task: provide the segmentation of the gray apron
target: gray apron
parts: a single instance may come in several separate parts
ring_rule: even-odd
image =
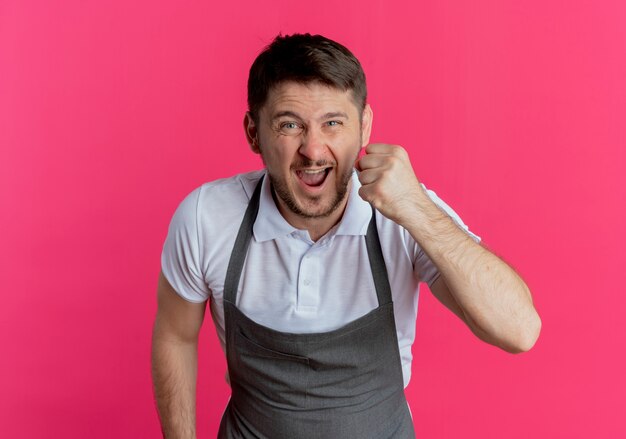
[[[416,437],[404,393],[402,371],[389,282],[376,228],[374,210],[365,239],[379,305],[376,309],[336,330],[320,333],[295,334],[277,331],[256,323],[238,310],[235,304],[238,286],[259,205],[261,178],[250,201],[236,239],[227,271],[224,293],[226,352],[232,394],[220,424],[218,438],[309,439],[357,438],[362,439],[406,439]]]

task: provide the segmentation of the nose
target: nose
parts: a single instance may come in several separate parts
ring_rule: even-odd
[[[308,129],[301,138],[301,144],[299,150],[300,154],[312,161],[316,161],[324,159],[327,157],[327,146],[326,139],[322,132],[316,130]]]

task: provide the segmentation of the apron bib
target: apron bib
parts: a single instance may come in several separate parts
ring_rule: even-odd
[[[407,439],[416,437],[404,393],[402,371],[389,282],[376,227],[374,210],[365,238],[379,306],[367,314],[333,331],[318,333],[295,334],[277,331],[259,324],[244,315],[235,305],[238,285],[259,206],[261,178],[250,201],[236,239],[227,270],[224,293],[226,352],[232,395],[222,418],[218,435],[218,439],[341,439],[345,438],[374,439]]]

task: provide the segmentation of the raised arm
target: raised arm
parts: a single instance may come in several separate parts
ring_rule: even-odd
[[[158,284],[158,310],[153,331],[152,346],[152,375],[155,395],[163,436],[168,439],[194,439],[196,435],[195,407],[196,403],[197,355],[198,337],[205,313],[206,302],[196,304],[185,300],[176,293],[161,272]]]
[[[359,194],[367,201],[371,202],[381,213],[406,229],[438,268],[442,276],[432,285],[431,290],[438,299],[462,319],[478,337],[509,352],[523,352],[531,348],[539,336],[541,321],[534,307],[529,290],[524,282],[511,267],[487,249],[474,241],[462,230],[426,194],[414,173],[408,155],[404,149],[395,145],[371,144],[366,147],[366,154],[356,163],[360,171],[359,178],[362,184]]]

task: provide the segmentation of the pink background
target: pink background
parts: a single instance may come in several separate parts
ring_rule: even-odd
[[[346,44],[361,59],[367,74],[375,121],[372,141],[403,144],[410,152],[418,177],[453,206],[478,235],[527,279],[544,322],[541,336],[533,351],[516,357],[481,343],[424,289],[420,301],[412,380],[407,391],[420,438],[626,438],[624,399],[626,392],[624,255],[626,208],[626,8],[622,1],[342,1],[338,2],[80,1],[1,1],[0,7],[0,437],[126,438],[157,437],[160,432],[152,398],[149,357],[160,251],[172,213],[184,196],[202,182],[261,167],[259,160],[247,149],[242,128],[247,71],[256,54],[279,32],[319,32]],[[225,364],[208,314],[201,336],[198,408],[198,437],[213,438],[229,391],[223,379]]]

